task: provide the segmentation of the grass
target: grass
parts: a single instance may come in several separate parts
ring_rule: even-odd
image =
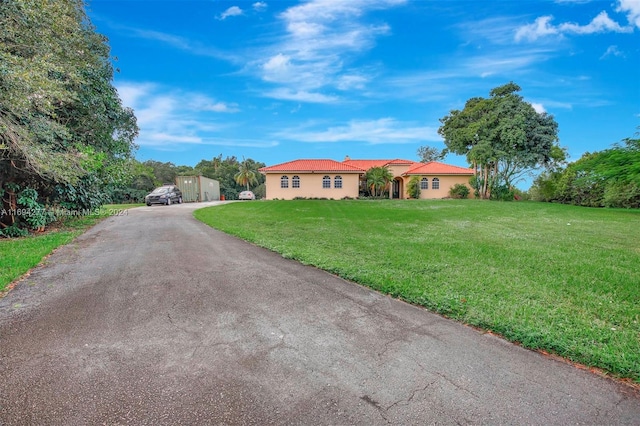
[[[94,215],[79,216],[67,219],[54,229],[41,234],[35,234],[24,238],[8,239],[0,239],[0,295],[13,282],[38,264],[56,248],[69,242],[102,219],[128,208],[140,206],[144,204],[127,204],[123,205],[105,205]]]
[[[345,278],[469,324],[501,335],[528,348],[555,353],[572,361],[640,382],[640,211],[589,208],[529,202],[500,203],[475,200],[353,200],[300,200],[236,203],[195,211],[195,217],[216,228],[310,265],[316,266]]]

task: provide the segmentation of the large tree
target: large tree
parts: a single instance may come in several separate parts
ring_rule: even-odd
[[[417,154],[420,160],[419,161],[423,163],[428,163],[434,161],[438,161],[444,158],[443,152],[439,149],[434,147],[426,146],[422,146],[417,149]]]
[[[450,152],[465,156],[476,172],[477,191],[481,197],[486,198],[492,193],[507,189],[527,174],[541,167],[547,167],[557,162],[564,161],[566,152],[558,146],[558,127],[554,118],[545,112],[539,113],[517,93],[521,90],[519,86],[512,82],[492,89],[489,98],[474,97],[468,100],[463,110],[453,110],[446,116],[440,119],[442,124],[437,132],[444,138],[446,146],[445,153]]]
[[[13,212],[28,200],[33,212],[56,203],[67,207],[94,208],[102,201],[101,191],[107,186],[126,178],[127,163],[134,149],[133,141],[138,131],[133,111],[123,107],[112,82],[113,73],[107,40],[95,31],[85,13],[83,0],[2,0],[0,4],[0,195],[4,214],[0,219],[0,233],[7,228],[26,226]]]

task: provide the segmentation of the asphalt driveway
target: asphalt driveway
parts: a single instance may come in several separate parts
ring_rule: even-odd
[[[122,216],[108,218],[69,245],[58,250],[0,302],[0,425],[79,424],[334,424],[640,424],[640,396],[636,390],[525,349],[377,293],[218,232],[192,218],[192,210],[203,205],[187,204],[137,208]]]

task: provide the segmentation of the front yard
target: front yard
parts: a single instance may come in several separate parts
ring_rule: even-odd
[[[211,226],[278,252],[285,256],[329,271],[345,278],[469,324],[501,335],[526,347],[555,353],[573,361],[640,382],[640,211],[594,209],[532,202],[506,203],[471,200],[402,200],[352,201],[298,200],[237,203],[195,211],[195,216]]]

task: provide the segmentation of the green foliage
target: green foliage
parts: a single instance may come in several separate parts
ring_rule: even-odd
[[[602,201],[604,207],[631,208],[640,208],[640,185],[635,182],[623,183],[614,181],[606,185]]]
[[[2,200],[2,209],[13,213],[18,206],[17,190],[10,187],[14,184],[25,190],[29,188],[37,191],[39,204],[62,202],[77,203],[60,196],[90,191],[103,193],[109,185],[120,185],[124,182],[126,160],[130,157],[134,148],[133,141],[138,131],[133,111],[123,107],[116,91],[112,84],[113,73],[106,39],[95,31],[84,11],[83,0],[36,1],[0,1],[0,106],[0,188],[5,191]],[[38,226],[47,221],[47,217],[31,217],[29,223],[9,214],[0,218],[0,229],[25,226]],[[81,198],[88,199],[102,196],[85,194]]]
[[[223,159],[221,154],[211,160],[203,160],[195,166],[195,172],[204,176],[219,181],[221,194],[228,200],[237,199],[238,195],[241,191],[246,190],[246,184],[239,184],[236,179],[241,167],[241,164],[234,155]],[[266,178],[261,174],[256,171],[265,166],[265,163],[255,161],[251,159],[247,159],[243,161],[244,167],[254,172],[255,181],[253,181],[256,187],[264,184]]]
[[[410,198],[417,199],[421,198],[420,197],[421,192],[420,185],[421,178],[418,176],[413,176],[409,181],[407,185],[407,192]]]
[[[0,230],[0,237],[13,238],[23,237],[29,234],[28,230],[21,227],[15,223]]]
[[[5,237],[20,237],[28,234],[28,229],[35,230],[41,230],[48,224],[56,220],[56,216],[52,210],[47,208],[37,200],[40,199],[36,190],[29,187],[22,189],[15,185],[8,185],[15,194],[15,199],[14,208],[11,212],[5,209],[0,209],[0,218],[10,220],[10,225],[0,228],[0,236]],[[3,195],[7,191],[2,191]]]
[[[499,189],[503,186],[509,188],[526,174],[537,168],[550,167],[565,160],[566,153],[557,144],[558,127],[553,117],[545,113],[538,113],[518,93],[521,88],[512,82],[491,90],[489,99],[476,97],[468,100],[463,110],[453,110],[446,116],[440,119],[442,125],[437,131],[444,138],[446,146],[445,153],[450,152],[466,156],[468,161],[479,172],[481,187],[475,187],[482,198],[488,198],[492,188]]]
[[[463,184],[456,184],[450,189],[449,194],[450,198],[459,199],[464,199],[468,198],[470,192],[469,187]]]
[[[558,169],[541,174],[535,181],[530,191],[533,200],[557,202],[592,207],[606,207],[639,208],[640,202],[640,140],[627,138],[623,144],[616,144],[611,148],[603,151],[592,153],[586,153],[578,160],[568,165],[562,170]]]
[[[420,160],[419,161],[423,163],[426,163],[434,161],[438,161],[444,158],[444,154],[443,151],[437,148],[428,146],[422,146],[417,149],[417,154]]]
[[[388,187],[390,182],[393,178],[392,174],[387,167],[372,167],[366,172],[365,176],[365,180],[371,196],[376,197],[383,197],[385,192],[388,191]]]
[[[246,191],[250,189],[250,184],[257,185],[258,182],[257,175],[258,174],[255,162],[243,159],[243,162],[239,164],[239,171],[234,175],[234,179],[237,184],[246,187]]]

